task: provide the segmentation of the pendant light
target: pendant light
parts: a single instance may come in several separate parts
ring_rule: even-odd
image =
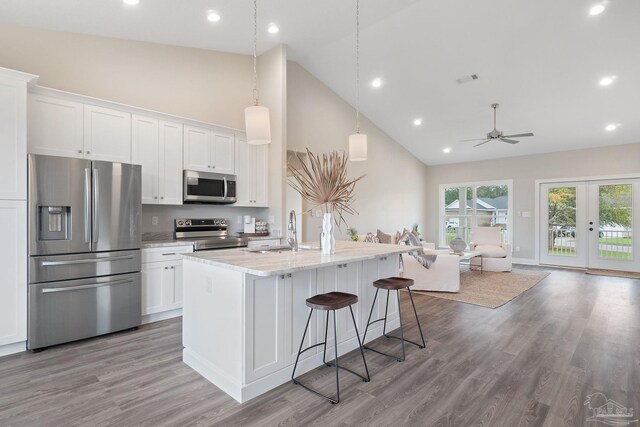
[[[360,133],[360,123],[359,100],[360,78],[359,49],[359,0],[356,0],[356,133],[349,136],[349,159],[352,161],[363,161],[367,160],[367,135]]]
[[[248,144],[259,145],[271,143],[270,117],[269,108],[259,105],[258,92],[257,57],[257,0],[254,0],[254,34],[253,57],[254,84],[253,95],[253,105],[245,109],[245,124],[247,140]]]

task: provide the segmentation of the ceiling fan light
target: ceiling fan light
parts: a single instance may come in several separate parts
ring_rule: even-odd
[[[349,136],[349,161],[367,161],[367,134],[356,133]]]
[[[262,106],[256,105],[245,108],[245,125],[247,140],[248,143],[254,145],[262,145],[271,143],[270,118],[269,108]]]

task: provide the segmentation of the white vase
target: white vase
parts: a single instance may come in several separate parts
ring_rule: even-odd
[[[322,229],[321,242],[322,254],[334,254],[336,245],[334,235],[333,218],[331,213],[324,213],[323,218]]]

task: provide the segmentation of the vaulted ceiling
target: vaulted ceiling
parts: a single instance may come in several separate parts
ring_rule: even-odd
[[[605,11],[595,17],[588,12],[595,3],[579,0],[550,1],[479,0],[454,0],[439,2],[431,0],[361,0],[361,109],[368,118],[428,165],[640,142],[640,24],[640,2],[633,0],[604,1]],[[248,0],[141,0],[137,6],[125,6],[121,0],[3,0],[0,4],[0,22],[74,32],[247,54],[252,50],[252,2]],[[355,104],[355,1],[335,0],[259,0],[259,51],[264,51],[281,42],[288,45],[290,59],[296,60],[346,100]],[[481,138],[494,127],[490,103],[499,102],[498,128],[507,134],[533,132],[536,136],[522,139],[520,144],[510,145],[495,141],[476,148],[460,139]],[[216,10],[223,18],[216,24],[206,21],[206,10]],[[268,35],[267,23],[276,22],[281,32]],[[475,73],[479,79],[460,84],[455,80]],[[617,76],[610,86],[598,84],[604,76]],[[378,89],[369,84],[377,76],[383,83]],[[620,124],[615,131],[604,130],[608,124]],[[412,123],[417,117],[423,120],[419,127]]]

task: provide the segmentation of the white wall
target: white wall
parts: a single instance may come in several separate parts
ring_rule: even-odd
[[[355,177],[366,174],[365,178],[356,185],[356,201],[354,205],[360,215],[347,218],[348,227],[355,227],[361,234],[378,229],[392,231],[418,223],[423,228],[427,221],[427,206],[429,202],[426,191],[427,167],[391,138],[364,117],[360,129],[368,135],[368,160],[364,162],[350,162],[348,175]],[[352,107],[297,63],[289,61],[287,69],[288,149],[301,151],[308,147],[316,154],[348,149],[348,137],[355,130],[355,111]],[[304,235],[306,239],[317,240],[321,219],[306,216],[304,220]],[[346,234],[346,227],[342,226],[342,235]]]
[[[185,117],[244,130],[244,108],[252,104],[253,72],[252,57],[243,55],[86,35],[0,24],[0,66],[40,75],[40,85]]]
[[[508,158],[482,161],[433,166],[428,167],[426,180],[428,184],[426,196],[430,203],[428,207],[427,240],[437,242],[439,226],[438,190],[440,184],[509,179],[513,179],[514,230],[512,244],[521,248],[520,252],[514,254],[514,258],[535,259],[535,180],[544,179],[597,176],[624,174],[640,174],[640,144],[624,145]],[[519,217],[517,212],[531,212],[531,217]]]

